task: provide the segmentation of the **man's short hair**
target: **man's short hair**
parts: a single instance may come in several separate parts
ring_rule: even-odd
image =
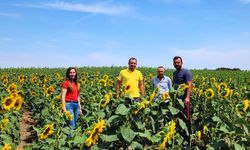
[[[162,68],[165,70],[166,69],[162,66],[158,66],[157,69]]]
[[[175,56],[173,59],[174,62],[176,59],[180,59],[182,63],[182,58],[179,56]]]
[[[135,60],[137,63],[137,59],[135,57],[131,57],[128,62],[132,61],[130,60]]]

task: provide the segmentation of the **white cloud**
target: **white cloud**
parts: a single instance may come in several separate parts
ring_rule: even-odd
[[[250,0],[240,0],[240,2],[241,2],[245,4],[246,4],[250,3]]]
[[[240,35],[248,37],[250,37],[250,32],[241,32]]]
[[[202,0],[150,0],[154,2],[159,2],[169,4],[195,4],[200,2]]]
[[[175,55],[178,55],[183,57],[184,66],[188,68],[195,69],[193,68],[200,69],[206,68],[211,69],[215,69],[220,67],[237,68],[243,69],[246,70],[250,70],[250,64],[249,60],[250,56],[250,49],[241,49],[224,51],[220,51],[212,49],[204,48],[199,48],[201,49],[187,50],[178,50],[172,53]]]
[[[101,3],[93,4],[88,4],[72,3],[68,3],[60,1],[60,2],[51,3],[47,3],[43,4],[45,6],[51,8],[63,10],[70,11],[74,11],[88,13],[100,14],[111,15],[117,15],[127,13],[133,10],[134,9],[130,6],[126,5],[109,5]]]
[[[0,16],[6,17],[17,18],[21,16],[20,14],[12,13],[0,13]]]
[[[105,52],[92,52],[88,54],[85,59],[84,63],[85,65],[94,66],[126,66],[127,60],[128,58],[124,56],[119,56],[119,54],[113,54]]]
[[[0,42],[8,42],[12,40],[11,38],[7,37],[2,37],[4,38],[0,38]]]

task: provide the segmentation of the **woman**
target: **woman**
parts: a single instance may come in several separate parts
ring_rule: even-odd
[[[81,116],[82,112],[80,103],[79,90],[79,85],[77,82],[77,75],[76,68],[72,67],[69,67],[67,70],[66,74],[66,78],[64,81],[63,80],[61,93],[62,97],[62,108],[64,113],[66,113],[66,111],[69,111],[72,116],[72,118],[73,119],[69,120],[69,124],[73,130],[74,129],[76,128],[76,123],[79,113]]]

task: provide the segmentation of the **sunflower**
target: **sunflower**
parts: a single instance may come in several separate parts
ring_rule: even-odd
[[[60,94],[56,96],[57,101],[58,100],[61,100],[61,95]]]
[[[36,91],[32,91],[31,94],[32,96],[36,96]]]
[[[249,103],[248,99],[247,99],[243,101],[244,106],[243,110],[244,109],[245,112],[249,107]]]
[[[32,84],[33,83],[37,83],[38,79],[36,76],[33,76],[31,79]]]
[[[223,82],[221,82],[217,87],[218,89],[219,94],[220,93],[222,89],[226,89],[227,88],[227,84]]]
[[[9,119],[7,118],[3,119],[0,121],[0,130],[3,131],[4,131],[6,127],[7,127],[9,123]]]
[[[17,91],[17,84],[15,83],[13,83],[9,85],[7,89],[7,92],[10,93],[13,91]]]
[[[79,82],[82,84],[85,84],[87,80],[86,78],[80,78]]]
[[[172,119],[170,123],[169,121],[170,126],[169,130],[167,134],[165,136],[162,143],[159,145],[159,149],[164,150],[165,148],[165,144],[166,146],[167,141],[171,140],[172,136],[173,137],[175,130],[176,126],[176,122],[173,120]]]
[[[205,126],[207,125],[203,126],[203,134],[206,134],[208,130],[207,126]]]
[[[209,88],[205,91],[205,95],[207,99],[212,99],[214,97],[214,93],[213,89]]]
[[[52,110],[56,109],[55,108],[55,104],[53,102],[52,106]]]
[[[69,111],[66,111],[65,114],[66,120],[68,120],[72,121],[73,117]]]
[[[225,88],[224,90],[220,92],[220,95],[224,98],[228,98],[226,97],[230,96],[231,90],[229,88]]]
[[[11,145],[9,144],[4,144],[4,148],[3,146],[2,150],[11,150]]]
[[[103,105],[102,103],[102,107],[105,107],[110,101],[112,97],[112,92],[110,92],[104,95],[105,101]]]
[[[7,74],[3,74],[1,77],[1,80],[8,79],[8,75]]]
[[[107,81],[104,79],[100,79],[98,82],[99,85],[102,85],[106,87],[107,85]]]
[[[185,91],[188,87],[188,85],[184,83],[182,84],[180,84],[178,88],[180,91]]]
[[[13,97],[9,96],[7,98],[6,96],[3,100],[2,104],[4,109],[9,111],[11,108],[15,106],[15,103],[16,101]]]
[[[169,91],[168,93],[167,91],[163,93],[162,96],[162,100],[164,100],[164,101],[168,99],[170,99]]]
[[[47,125],[43,128],[41,134],[40,132],[39,137],[42,141],[43,140],[47,138],[54,133],[54,125],[53,124],[49,124]]]
[[[150,101],[153,101],[155,97],[155,91],[153,91],[150,95]]]
[[[60,80],[62,79],[61,75],[58,73],[56,73],[54,74],[57,79]]]
[[[213,78],[210,78],[210,80],[212,84],[216,83],[216,81],[215,77],[211,77]]]
[[[15,110],[20,110],[22,106],[23,100],[21,96],[18,96],[16,99],[16,101],[14,107]]]
[[[201,131],[198,131],[197,133],[197,137],[200,142],[201,139]]]
[[[9,82],[8,77],[7,79],[3,79],[2,82],[3,85],[6,86],[7,86],[7,85]]]
[[[133,114],[137,114],[137,113],[150,105],[150,101],[149,101],[145,99],[144,100],[138,103],[136,103],[136,108],[138,109],[134,111]]]
[[[26,78],[26,76],[22,75],[21,75],[17,78],[19,78],[19,82],[22,84],[23,84]]]
[[[55,90],[53,86],[49,86],[46,90],[45,92],[46,96],[50,96],[52,93],[53,95],[53,93]]]
[[[103,120],[99,120],[95,125],[93,129],[90,131],[88,132],[90,133],[89,136],[85,141],[85,145],[88,147],[89,147],[97,142],[99,135],[104,131],[102,130],[106,127],[105,125],[105,121]]]
[[[109,77],[106,73],[104,76],[103,74],[103,79],[107,80],[106,81],[110,78]]]
[[[10,96],[15,99],[19,96],[17,92],[16,91],[12,93],[11,94]]]

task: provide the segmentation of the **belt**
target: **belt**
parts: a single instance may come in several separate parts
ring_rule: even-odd
[[[66,101],[66,103],[78,103],[78,101]]]

